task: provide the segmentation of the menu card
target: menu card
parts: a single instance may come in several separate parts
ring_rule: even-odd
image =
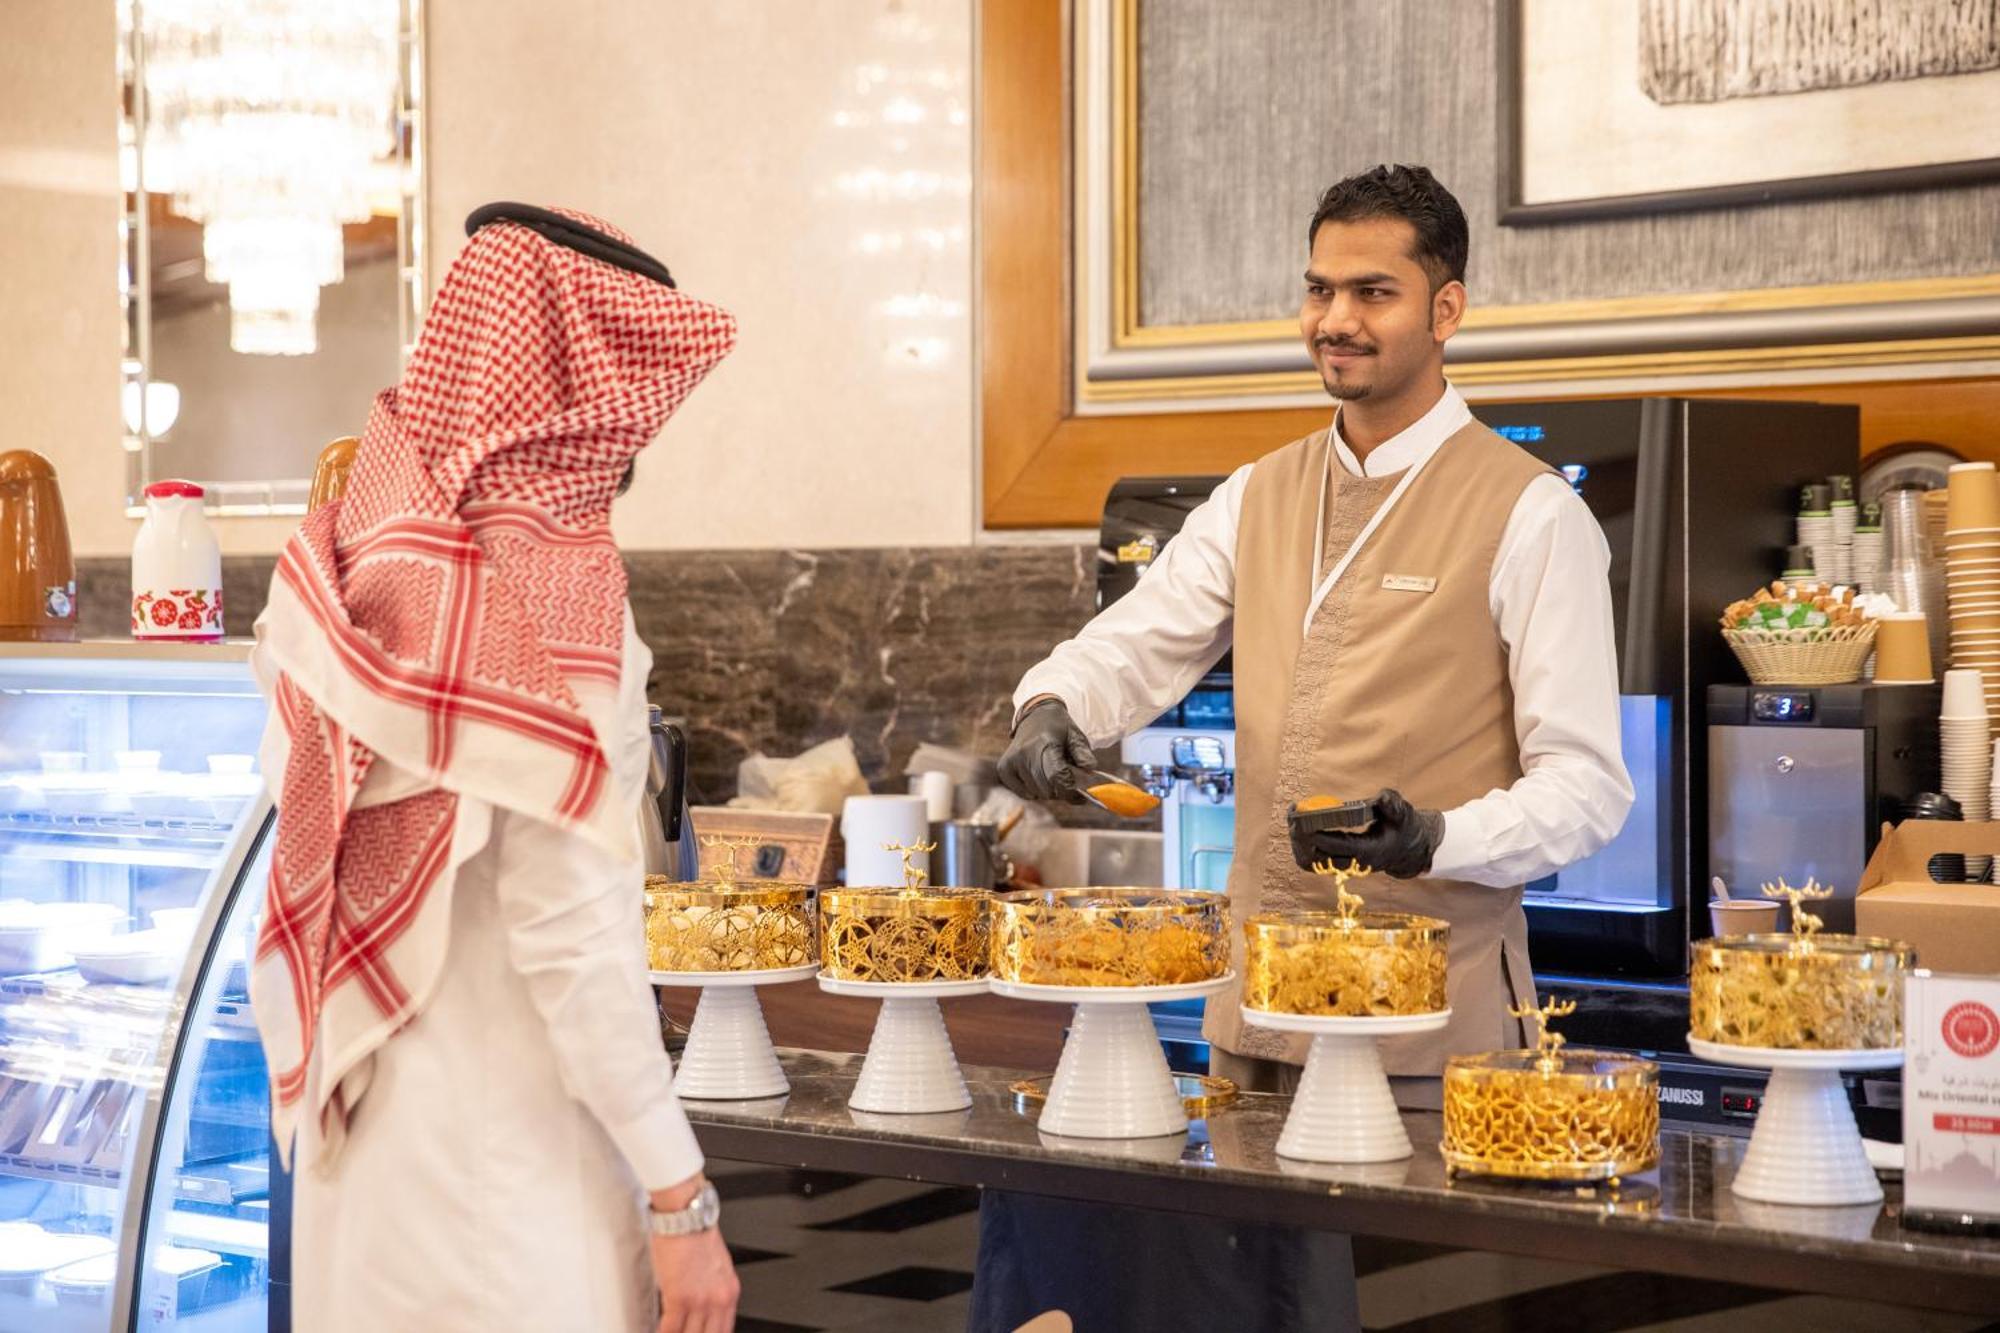
[[[1906,1049],[1903,1098],[1905,1153],[1904,1200],[1906,1211],[2000,1219],[2000,976],[1941,975],[1919,970],[1906,980],[1904,1025]]]

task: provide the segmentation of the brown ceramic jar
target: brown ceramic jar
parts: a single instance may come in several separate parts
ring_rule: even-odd
[[[0,452],[0,641],[75,641],[77,633],[75,570],[64,509],[54,468],[46,458],[28,449]]]
[[[357,437],[348,436],[335,439],[323,448],[317,459],[308,500],[308,514],[325,504],[339,499],[345,491],[360,441]]]

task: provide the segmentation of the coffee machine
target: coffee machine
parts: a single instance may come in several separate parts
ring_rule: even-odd
[[[1846,405],[1673,398],[1474,404],[1477,419],[1560,471],[1589,507],[1607,539],[1620,684],[1624,755],[1637,797],[1623,831],[1602,851],[1526,887],[1531,953],[1537,974],[1677,980],[1688,972],[1692,904],[1706,904],[1704,853],[1709,844],[1709,731],[1701,712],[1712,684],[1739,681],[1743,674],[1718,630],[1721,610],[1776,577],[1793,536],[1798,488],[1804,482],[1858,471],[1858,409]]]
[[[1938,723],[1942,688],[1936,684],[1854,684],[1819,686],[1711,685],[1708,692],[1709,768],[1708,872],[1723,879],[1734,897],[1755,897],[1761,883],[1812,876],[1835,894],[1813,908],[1830,931],[1852,932],[1856,889],[1885,822],[1898,822],[1910,798],[1939,786],[1941,758]]]

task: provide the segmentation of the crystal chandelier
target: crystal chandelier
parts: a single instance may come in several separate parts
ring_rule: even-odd
[[[344,277],[342,223],[366,221],[372,164],[394,148],[394,109],[398,80],[398,0],[144,0],[142,13],[148,106],[146,152],[173,186],[174,211],[202,224],[206,277],[229,287],[232,350],[242,353],[296,355],[314,352],[320,288]]]

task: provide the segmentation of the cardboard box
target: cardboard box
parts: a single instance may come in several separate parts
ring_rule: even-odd
[[[1855,906],[1857,934],[1900,940],[1915,949],[1919,965],[1938,972],[2000,974],[2000,884],[1936,883],[1929,874],[1928,864],[1935,855],[2000,856],[2000,822],[1911,821],[1887,828],[1863,874]]]

